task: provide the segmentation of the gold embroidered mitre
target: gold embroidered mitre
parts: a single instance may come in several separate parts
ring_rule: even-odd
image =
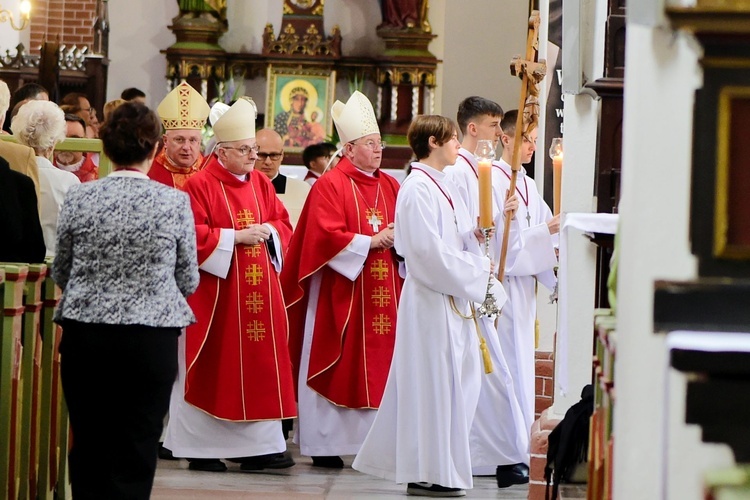
[[[248,139],[255,137],[255,122],[257,113],[257,109],[254,103],[251,99],[243,97],[238,100],[222,114],[221,114],[213,125],[213,130],[218,142],[230,142]]]
[[[375,134],[380,134],[380,132],[372,105],[367,97],[359,91],[355,91],[345,104],[337,100],[333,105],[331,109],[331,115],[335,124],[342,144],[346,144],[366,135]]]
[[[180,129],[202,129],[210,112],[210,109],[205,99],[192,86],[187,83],[183,82],[169,93],[162,101],[157,108],[157,112],[161,119],[163,125],[166,130]]]

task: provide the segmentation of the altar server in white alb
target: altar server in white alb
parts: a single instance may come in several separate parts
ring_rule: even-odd
[[[493,318],[482,317],[477,319],[475,327],[479,329],[486,343],[492,366],[492,372],[483,374],[479,399],[470,434],[472,469],[474,475],[496,475],[499,488],[528,482],[529,436],[519,430],[524,428],[524,416],[514,389],[514,381],[502,350]],[[503,134],[500,125],[503,115],[503,109],[495,102],[478,96],[472,96],[465,99],[458,105],[457,120],[464,139],[455,164],[446,168],[449,181],[454,184],[475,220],[479,214],[478,165],[474,152],[479,140],[491,140],[496,146]],[[503,195],[503,200],[515,210],[518,206],[518,196],[513,196],[507,199]],[[495,205],[493,213],[497,214],[500,207]]]
[[[504,356],[513,377],[515,391],[523,413],[523,427],[515,430],[528,440],[535,413],[535,353],[536,281],[552,290],[557,282],[553,269],[557,263],[555,248],[559,226],[559,215],[554,217],[539,193],[535,184],[522,167],[518,174],[515,193],[520,199],[518,211],[510,225],[507,257],[503,284],[508,294],[508,300],[498,320],[498,334]],[[507,111],[502,121],[503,133],[502,137],[503,151],[502,158],[493,164],[493,198],[497,206],[502,206],[510,186],[512,153],[514,147],[517,110]],[[535,128],[522,136],[520,152],[522,165],[529,163],[536,148],[537,130]],[[503,236],[504,214],[499,211],[495,222],[497,229],[493,243],[495,254],[499,257]]]
[[[445,181],[444,167],[455,162],[459,148],[456,126],[449,119],[439,116],[418,116],[411,125],[407,135],[417,159],[399,192],[396,208],[395,233],[395,250],[405,259],[406,276],[399,306],[394,354],[382,402],[371,429],[352,466],[357,470],[401,483],[408,483],[407,493],[421,496],[463,496],[473,486],[469,445],[469,433],[481,386],[482,366],[479,343],[472,315],[471,303],[484,301],[493,266],[489,258],[480,255],[476,224],[454,187]],[[501,308],[507,299],[501,285],[496,282],[491,290]]]

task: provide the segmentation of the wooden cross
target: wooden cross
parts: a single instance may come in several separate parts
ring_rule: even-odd
[[[381,313],[376,315],[373,321],[372,325],[374,332],[378,335],[384,335],[389,334],[391,329],[391,324],[390,319],[385,313]]]
[[[390,303],[391,297],[389,289],[384,286],[377,286],[372,295],[373,304],[379,307],[387,307]]]
[[[376,259],[373,263],[370,270],[372,277],[378,280],[383,280],[387,278],[389,268],[386,264],[385,260],[381,259]]]
[[[247,283],[253,286],[258,285],[263,277],[263,271],[260,265],[256,264],[252,264],[245,270],[245,278]]]
[[[266,331],[264,323],[260,320],[252,320],[248,325],[246,331],[250,340],[256,341],[260,341],[265,339],[265,335]]]
[[[379,231],[379,227],[382,223],[383,218],[381,214],[380,210],[374,209],[366,209],[366,215],[368,223],[372,226],[373,232],[376,233]]]
[[[255,223],[255,219],[253,214],[249,209],[244,209],[237,213],[237,224],[240,229],[244,229]]]
[[[248,309],[248,313],[257,314],[263,309],[264,304],[264,300],[262,295],[258,292],[253,292],[247,296],[245,303]]]
[[[510,67],[511,74],[522,79],[511,165],[511,176],[509,192],[514,193],[516,189],[517,175],[521,168],[521,149],[524,135],[528,134],[534,130],[538,124],[539,108],[538,96],[539,92],[539,84],[546,74],[546,63],[543,59],[537,62],[538,34],[540,23],[540,16],[539,11],[535,10],[529,16],[525,59],[516,56],[512,59]],[[502,242],[498,274],[499,281],[502,281],[504,277],[508,246],[508,240],[511,219],[506,216],[504,226],[504,233]],[[530,214],[527,219],[530,224]]]

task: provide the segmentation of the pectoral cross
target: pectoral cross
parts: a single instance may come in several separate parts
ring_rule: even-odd
[[[531,219],[529,211],[527,210],[526,218],[527,222],[527,227],[530,227],[530,219]]]
[[[373,230],[373,233],[377,233],[382,222],[382,217],[378,215],[378,210],[369,209],[370,214],[367,220],[367,223],[370,224]]]

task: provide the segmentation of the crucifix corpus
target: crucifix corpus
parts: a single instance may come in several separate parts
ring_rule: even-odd
[[[514,193],[516,189],[517,175],[521,168],[520,160],[522,140],[537,127],[540,109],[539,102],[539,85],[546,73],[546,60],[538,60],[538,32],[540,24],[540,11],[534,10],[529,18],[525,59],[517,56],[512,59],[510,65],[511,76],[519,77],[522,81],[514,139],[514,144],[511,165],[511,177],[508,193]],[[498,278],[502,282],[504,278],[508,247],[508,240],[511,218],[505,217],[504,228],[499,267]],[[530,217],[527,213],[527,223],[530,223]]]

